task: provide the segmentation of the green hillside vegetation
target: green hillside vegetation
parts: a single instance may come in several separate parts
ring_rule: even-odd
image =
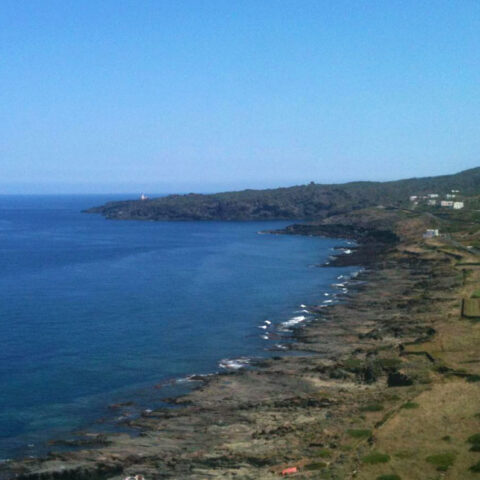
[[[408,206],[409,195],[419,195],[431,193],[445,194],[454,189],[460,190],[464,196],[480,195],[480,167],[452,175],[418,178],[386,182],[356,182],[341,184],[324,185],[312,183],[305,185],[282,188],[259,190],[249,190],[211,194],[199,194],[171,195],[154,199],[111,202],[103,206],[90,209],[87,213],[98,213],[113,219],[164,220],[252,220],[275,219],[320,219],[328,216],[377,205]]]

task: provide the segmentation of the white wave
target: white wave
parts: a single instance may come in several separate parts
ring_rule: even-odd
[[[269,328],[265,325],[261,325],[259,326],[258,327],[258,328],[262,329],[266,329]]]
[[[271,325],[272,322],[268,320],[264,320],[266,321],[264,323],[268,325]]]
[[[200,378],[208,377],[214,375],[214,374],[209,373],[211,374],[195,374],[189,375],[185,377],[177,379],[176,381],[177,385],[178,383],[182,384],[183,383],[187,383],[192,382],[199,381]]]
[[[306,320],[307,318],[306,316],[302,315],[298,316],[296,316],[286,321],[282,322],[282,326],[287,328],[298,324]]]
[[[331,303],[334,301],[331,299],[327,300],[324,300],[323,302],[324,304]]]
[[[242,358],[234,359],[224,359],[219,362],[219,367],[224,369],[237,370],[245,367],[250,363],[250,359],[245,357],[240,357]]]
[[[269,340],[269,335],[267,334],[263,335],[260,337],[265,340]]]
[[[306,305],[302,304],[299,306],[302,308],[306,308]]]
[[[176,380],[176,382],[177,384],[188,383],[192,381],[191,376],[187,376],[189,377],[180,378]]]

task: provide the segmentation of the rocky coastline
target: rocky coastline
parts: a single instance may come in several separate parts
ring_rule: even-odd
[[[317,479],[371,479],[478,478],[468,467],[477,458],[465,446],[466,437],[480,429],[480,420],[476,420],[472,398],[480,398],[480,383],[472,381],[479,372],[478,345],[468,340],[480,338],[478,324],[462,321],[459,307],[461,295],[478,280],[475,268],[467,275],[443,243],[424,243],[420,233],[433,222],[430,217],[406,213],[400,210],[371,210],[338,216],[313,224],[294,225],[276,233],[333,236],[354,239],[358,245],[348,254],[337,255],[330,265],[361,265],[364,269],[349,286],[341,303],[307,306],[316,319],[296,329],[291,347],[295,355],[276,356],[256,362],[253,368],[198,378],[200,386],[186,395],[169,400],[174,407],[147,411],[127,424],[135,434],[85,434],[83,448],[64,452],[54,451],[44,458],[10,462],[2,467],[0,478],[28,480],[72,479],[118,480],[140,473],[147,479],[275,479],[288,472],[294,478]],[[449,477],[439,476],[438,465],[425,459],[453,451],[455,459],[445,467]],[[451,322],[459,322],[455,335],[464,339],[461,345],[439,354],[438,342],[452,342]],[[444,401],[442,422],[433,422],[428,415],[429,405]],[[447,399],[452,390],[463,392],[455,401],[466,404],[450,412]],[[430,441],[409,431],[423,421]],[[457,415],[461,409],[472,417],[459,432]],[[473,255],[462,249],[461,262],[477,263]]]

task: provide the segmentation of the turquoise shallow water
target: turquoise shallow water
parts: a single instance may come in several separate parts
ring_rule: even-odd
[[[45,448],[45,440],[88,425],[108,413],[107,404],[133,398],[142,407],[156,406],[162,394],[172,392],[151,388],[156,384],[191,374],[218,371],[220,360],[264,355],[280,340],[271,334],[281,323],[300,315],[300,304],[318,303],[338,275],[350,273],[350,268],[315,268],[330,255],[333,246],[346,244],[341,240],[256,234],[259,230],[283,227],[290,222],[109,222],[98,216],[79,213],[83,209],[116,197],[74,196],[2,196],[0,202],[0,374],[0,458],[41,453]]]

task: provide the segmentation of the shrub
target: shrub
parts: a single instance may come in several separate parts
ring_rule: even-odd
[[[437,470],[443,472],[447,471],[449,467],[453,465],[456,455],[455,453],[451,452],[439,453],[441,454],[432,455],[426,458],[426,461],[437,467]]]
[[[414,409],[419,407],[419,404],[414,402],[407,402],[400,407],[403,409]]]
[[[376,480],[401,480],[401,478],[399,475],[393,474],[385,474],[377,477]]]
[[[479,375],[471,374],[473,375],[468,375],[466,379],[468,383],[469,382],[472,383],[476,382],[480,382],[480,375]]]
[[[320,449],[320,450],[316,452],[316,456],[318,456],[322,458],[329,458],[332,456],[332,452],[330,450],[326,449]]]
[[[480,444],[480,433],[478,433],[473,435],[468,438],[468,443],[476,444]]]
[[[401,397],[399,395],[395,394],[388,394],[384,396],[387,401],[396,401],[400,400]]]
[[[394,454],[394,456],[400,459],[409,459],[413,457],[414,455],[414,453],[410,451],[399,451]]]
[[[398,358],[378,358],[374,361],[376,365],[384,370],[396,370],[401,367],[402,361]]]
[[[389,461],[390,461],[390,456],[386,454],[379,452],[373,452],[368,455],[362,458],[363,463],[372,464],[385,463]]]
[[[480,473],[480,461],[470,467],[469,470],[474,473]]]
[[[349,429],[348,431],[347,429],[347,434],[351,436],[352,438],[361,439],[367,438],[371,437],[372,433],[372,431],[367,429]]]
[[[346,359],[343,363],[344,368],[350,371],[352,371],[356,373],[360,372],[363,368],[365,362],[361,360],[353,357],[349,357],[351,358]]]
[[[360,409],[363,411],[368,412],[375,412],[382,411],[384,408],[382,404],[376,403],[371,403],[373,404],[368,404]]]

